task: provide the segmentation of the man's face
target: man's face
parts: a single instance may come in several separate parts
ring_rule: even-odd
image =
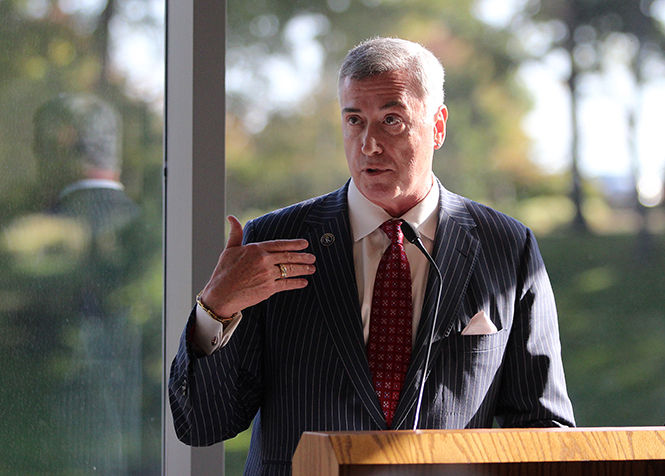
[[[443,144],[448,110],[443,105],[434,113],[428,115],[426,104],[415,84],[411,84],[405,72],[397,71],[359,80],[344,78],[340,85],[340,103],[342,111],[342,127],[345,152],[350,172],[356,185],[364,196],[393,216],[401,216],[426,196],[432,184],[432,164],[433,152]]]

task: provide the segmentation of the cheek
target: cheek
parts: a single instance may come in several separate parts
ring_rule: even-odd
[[[404,137],[394,143],[395,150],[399,151],[401,156],[408,160],[409,166],[417,162],[417,158],[420,153],[421,144],[416,135],[410,135],[405,137]]]
[[[425,145],[423,141],[415,137],[406,144],[405,143],[401,154],[405,159],[405,165],[411,175],[421,175],[425,172],[429,171],[431,167],[431,163],[432,149]]]
[[[358,162],[359,148],[356,141],[349,137],[345,136],[342,138],[344,139],[343,143],[344,151],[348,167],[351,171],[355,170],[358,166]]]
[[[346,135],[343,135],[343,143],[344,149],[347,154],[347,156],[349,152],[353,151],[356,146],[356,142],[354,138],[349,135],[344,134]]]
[[[348,149],[354,147],[358,141],[358,134],[353,131],[352,129],[348,128],[343,128],[342,131],[342,136],[344,144],[345,149]]]
[[[411,142],[411,146],[413,151],[414,159],[423,162],[428,162],[433,154],[434,150],[433,142],[434,138],[432,134],[423,133],[412,136]]]
[[[342,134],[343,144],[345,150],[348,150],[352,142],[352,139],[350,135],[347,130],[342,130]]]

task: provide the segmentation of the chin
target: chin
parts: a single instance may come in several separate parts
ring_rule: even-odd
[[[398,197],[394,194],[378,194],[374,193],[376,194],[366,195],[366,196],[371,202],[380,207],[392,215],[394,214],[389,211],[397,205]]]
[[[392,201],[397,198],[398,192],[394,186],[394,184],[365,184],[361,191],[368,199],[374,202],[388,202]]]

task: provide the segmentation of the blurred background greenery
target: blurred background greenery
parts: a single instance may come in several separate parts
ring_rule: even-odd
[[[348,175],[342,149],[336,93],[336,69],[348,49],[369,36],[402,36],[428,46],[446,67],[446,103],[450,112],[447,141],[435,156],[435,173],[449,189],[495,207],[522,220],[536,232],[558,301],[564,363],[579,426],[658,425],[665,423],[665,385],[660,377],[665,370],[665,280],[661,277],[665,264],[663,185],[665,157],[661,118],[651,112],[650,105],[665,106],[663,45],[665,2],[608,0],[418,1],[332,0],[249,2],[229,0],[227,38],[227,209],[245,220],[271,209],[332,190],[344,182]],[[249,441],[248,431],[225,443],[228,474],[240,474]]]
[[[2,363],[0,397],[0,474],[23,475],[131,474],[156,475],[161,473],[162,313],[162,114],[163,76],[156,67],[149,82],[128,73],[127,40],[136,51],[150,43],[151,63],[163,66],[163,6],[160,2],[110,1],[0,0],[0,359]],[[45,124],[53,133],[53,141],[69,151],[61,157],[56,150],[35,153],[33,119],[39,107],[63,94],[73,97],[101,97],[121,118],[121,134],[107,140],[121,140],[123,203],[103,200],[104,192],[81,202],[83,214],[63,210],[64,188],[81,177],[78,161],[84,149],[83,129],[103,140],[105,125],[88,120]],[[131,218],[114,225],[119,209],[132,209]]]
[[[336,99],[336,69],[348,48],[373,35],[400,36],[423,43],[440,58],[446,69],[446,102],[450,111],[447,141],[435,158],[435,173],[450,190],[493,206],[524,221],[536,232],[558,301],[564,361],[570,393],[580,426],[655,425],[665,424],[665,309],[663,305],[665,257],[663,189],[665,147],[660,114],[665,107],[664,0],[513,0],[502,2],[487,0],[228,0],[226,85],[227,210],[245,220],[272,209],[335,189],[347,179]],[[3,361],[0,407],[6,424],[0,437],[0,474],[36,474],[32,449],[49,447],[48,409],[39,398],[35,400],[39,415],[14,411],[16,398],[37,398],[26,376],[47,364],[57,373],[57,358],[69,344],[67,311],[51,312],[47,303],[62,301],[63,284],[86,274],[66,267],[78,250],[77,231],[43,220],[42,214],[53,202],[53,192],[39,176],[32,144],[32,115],[38,106],[60,92],[93,92],[113,104],[123,118],[123,181],[128,195],[141,207],[143,232],[129,237],[131,271],[111,299],[127,304],[127,317],[141,329],[143,370],[141,450],[132,457],[131,474],[155,474],[159,471],[161,368],[161,236],[163,1],[151,0],[0,0],[0,357]],[[249,441],[247,431],[226,443],[227,474],[240,474]]]

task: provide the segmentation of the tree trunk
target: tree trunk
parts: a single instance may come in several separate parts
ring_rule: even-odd
[[[577,89],[576,87],[578,74],[571,48],[570,52],[571,68],[571,73],[568,80],[568,86],[570,94],[570,113],[571,135],[571,198],[575,208],[575,215],[572,224],[573,230],[584,232],[588,231],[587,223],[583,213],[583,201],[582,178],[579,169],[579,156],[578,147],[579,139],[577,101]]]
[[[106,6],[101,13],[95,30],[93,36],[100,63],[100,72],[98,80],[97,88],[101,91],[105,90],[109,83],[109,65],[110,61],[109,40],[109,31],[110,23],[115,13],[116,7],[116,0],[107,0]]]
[[[638,259],[646,260],[650,254],[652,246],[651,239],[648,228],[648,212],[647,207],[642,204],[639,199],[639,181],[641,173],[641,168],[639,158],[638,129],[638,120],[642,104],[642,91],[644,81],[642,75],[643,44],[641,41],[639,49],[631,66],[635,83],[635,91],[636,99],[630,107],[628,123],[630,147],[629,146],[630,159],[631,177],[633,184],[633,204],[638,221],[637,248]]]

